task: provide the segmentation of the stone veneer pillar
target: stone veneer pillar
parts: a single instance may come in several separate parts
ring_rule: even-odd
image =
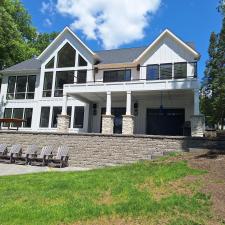
[[[132,115],[123,115],[122,131],[122,134],[129,135],[133,135],[134,131],[134,118],[136,118]]]
[[[202,115],[195,115],[191,116],[191,136],[196,137],[203,137],[205,129],[205,117]]]
[[[61,115],[60,113],[57,117],[57,132],[63,133],[67,133],[69,128],[69,126],[70,116],[66,115]]]
[[[114,124],[114,116],[112,115],[102,115],[102,133],[105,134],[113,134]]]

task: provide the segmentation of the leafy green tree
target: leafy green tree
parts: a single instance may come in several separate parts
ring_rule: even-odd
[[[42,33],[38,34],[35,28],[32,26],[31,17],[26,10],[20,0],[0,0],[0,70],[4,67],[8,67],[15,64],[40,54],[58,34],[54,32],[49,34],[47,33]]]
[[[6,67],[22,61],[26,59],[31,57],[37,53],[36,49],[31,47],[27,43],[33,40],[36,36],[36,30],[31,24],[31,18],[27,11],[19,0],[0,0],[0,61],[2,65],[6,66]]]
[[[31,47],[36,49],[39,55],[53,40],[54,40],[58,34],[57,32],[54,32],[50,33],[39,33],[34,41],[33,40],[31,44],[30,42],[30,45]]]
[[[209,55],[209,59],[206,64],[205,76],[204,76],[202,88],[201,107],[202,112],[206,115],[207,121],[212,124],[220,124],[222,129],[223,129],[225,114],[225,5],[225,1],[221,0],[218,8],[223,18],[222,23],[222,27],[220,32],[217,36],[215,33],[211,33],[209,49],[208,51]]]

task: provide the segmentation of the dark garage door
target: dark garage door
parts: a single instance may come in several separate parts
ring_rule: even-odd
[[[147,134],[156,135],[183,135],[183,128],[185,120],[185,110],[183,109],[147,109],[147,119],[146,132]]]

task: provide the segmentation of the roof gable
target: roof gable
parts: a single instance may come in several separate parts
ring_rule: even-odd
[[[197,51],[196,51],[188,44],[183,41],[170,31],[171,30],[166,29],[143,51],[133,62],[138,62],[153,48],[162,40],[166,37],[173,39],[175,41],[184,48],[192,54],[193,54],[196,59],[199,59],[200,55]]]
[[[45,61],[63,42],[65,43],[68,42],[73,46],[74,46],[76,42],[77,51],[85,51],[88,56],[89,54],[89,58],[93,60],[90,61],[94,61],[97,57],[96,54],[83,43],[67,26],[51,43],[38,57],[39,60]]]

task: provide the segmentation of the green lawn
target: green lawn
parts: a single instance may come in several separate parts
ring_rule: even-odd
[[[186,182],[183,178],[189,175],[199,176],[205,172],[189,168],[186,162],[182,161],[176,162],[168,162],[164,159],[156,162],[142,162],[131,165],[96,170],[85,172],[73,172],[59,173],[53,172],[38,174],[16,176],[0,177],[0,224],[31,225],[35,224],[39,225],[54,224],[108,224],[121,224],[117,221],[128,221],[123,224],[180,224],[206,224],[211,218],[210,208],[211,206],[209,197],[199,192],[200,183],[196,182]]]

